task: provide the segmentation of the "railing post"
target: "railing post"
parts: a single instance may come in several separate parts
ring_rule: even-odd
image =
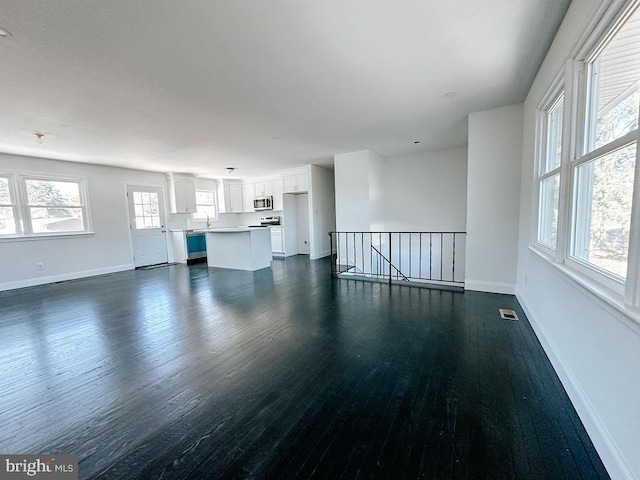
[[[392,285],[392,267],[391,269],[392,263],[392,258],[391,241],[391,237],[392,235],[390,231],[389,233],[389,241],[388,239],[389,247],[389,285]]]

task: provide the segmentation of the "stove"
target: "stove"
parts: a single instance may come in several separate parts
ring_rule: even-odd
[[[281,224],[281,217],[279,216],[270,216],[268,217],[262,217],[260,218],[260,222],[261,226],[267,227],[268,226],[277,226]]]

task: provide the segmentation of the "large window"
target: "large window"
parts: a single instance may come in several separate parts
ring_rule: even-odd
[[[555,250],[554,260],[573,268],[575,273],[599,282],[608,288],[624,294],[628,303],[639,304],[637,292],[640,278],[640,267],[629,258],[640,258],[640,239],[634,237],[635,228],[634,209],[640,208],[640,185],[635,185],[638,177],[637,166],[640,102],[640,0],[626,2],[626,10],[619,11],[612,25],[602,27],[600,40],[585,46],[565,71],[565,85],[570,84],[571,96],[566,96],[555,85],[540,106],[539,141],[536,186],[538,194],[538,219],[534,242],[543,251]],[[570,153],[563,152],[563,146],[569,146]]]
[[[572,163],[574,186],[573,225],[571,247],[571,256],[621,280],[626,279],[629,248],[634,177],[636,162],[640,89],[640,11],[636,11],[626,19],[608,41],[594,50],[586,65],[587,81],[583,89],[583,102],[585,113],[584,139],[582,153]]]
[[[0,176],[0,237],[7,236],[17,237],[80,233],[88,231],[88,216],[84,180],[78,179],[47,178],[21,175]]]
[[[84,223],[84,204],[81,193],[81,183],[77,181],[67,181],[24,178],[31,233],[74,232],[81,232],[85,230]]]
[[[200,219],[214,219],[216,216],[215,197],[215,193],[211,191],[196,190],[196,211],[193,215],[193,218]]]

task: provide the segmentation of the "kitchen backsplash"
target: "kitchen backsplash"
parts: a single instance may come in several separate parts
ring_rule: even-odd
[[[260,223],[260,218],[264,216],[282,216],[282,211],[269,211],[248,213],[236,214],[221,214],[215,219],[211,219],[211,227],[235,227],[241,225],[256,225]],[[206,220],[202,219],[193,219],[190,214],[168,214],[168,229],[191,229],[206,228]]]

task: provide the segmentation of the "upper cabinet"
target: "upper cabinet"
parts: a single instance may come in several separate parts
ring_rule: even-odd
[[[195,178],[191,177],[168,174],[170,210],[171,213],[179,213],[188,214],[196,212]]]
[[[243,213],[243,197],[242,184],[238,183],[232,183],[225,181],[220,181],[218,188],[218,209],[219,213]]]
[[[264,181],[260,182],[254,184],[254,190],[256,198],[257,197],[272,196],[274,195],[273,181]]]
[[[309,184],[309,175],[306,173],[302,174],[283,175],[283,193],[303,193],[308,192]]]
[[[243,208],[243,212],[249,213],[255,211],[254,207],[254,203],[253,201],[255,196],[254,189],[254,184],[242,184],[242,194]]]
[[[228,195],[229,201],[228,203],[229,209],[228,213],[240,213],[243,211],[242,184],[230,184],[225,187],[229,187],[225,190],[225,194],[228,189]]]

